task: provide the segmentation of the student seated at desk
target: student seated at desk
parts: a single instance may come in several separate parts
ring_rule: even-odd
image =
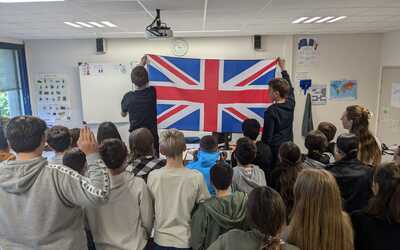
[[[218,144],[217,140],[214,136],[208,135],[201,138],[200,143],[200,150],[194,154],[194,160],[190,162],[186,165],[187,168],[197,170],[202,173],[207,185],[210,194],[215,196],[215,191],[211,183],[210,178],[210,170],[216,163],[220,158],[220,154],[218,151]]]

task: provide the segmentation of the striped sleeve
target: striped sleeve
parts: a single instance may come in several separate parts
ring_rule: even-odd
[[[47,167],[53,170],[53,175],[56,187],[61,200],[69,206],[74,206],[83,207],[100,204],[106,202],[108,198],[110,190],[110,180],[108,172],[103,162],[99,158],[97,154],[87,156],[88,168],[87,178],[77,172],[63,165],[57,165],[49,164]]]

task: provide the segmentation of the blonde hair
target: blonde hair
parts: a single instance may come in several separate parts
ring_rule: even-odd
[[[176,129],[169,129],[161,133],[160,140],[160,152],[167,157],[174,158],[182,156],[183,153],[186,149],[186,145],[184,135],[183,133]]]
[[[375,167],[379,165],[381,161],[382,154],[378,143],[375,138],[369,130],[369,120],[372,115],[367,108],[363,107],[359,105],[353,105],[346,107],[347,119],[352,121],[352,127],[350,132],[356,134],[358,137],[359,135],[360,143],[358,155],[358,159],[364,163],[373,165]]]
[[[293,216],[289,228],[289,233],[288,242],[298,247],[303,250],[354,250],[353,239],[353,232],[351,223],[349,217],[342,209],[340,191],[335,179],[328,171],[324,170],[310,169],[306,169],[301,172],[295,184],[294,188],[295,204],[293,210]]]

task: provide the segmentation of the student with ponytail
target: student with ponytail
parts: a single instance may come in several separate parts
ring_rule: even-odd
[[[334,177],[328,171],[308,168],[302,171],[297,180],[294,188],[295,204],[293,210],[293,215],[288,229],[288,243],[298,246],[302,250],[353,250],[353,231],[349,216],[342,210],[340,192]]]
[[[270,187],[257,187],[249,195],[247,205],[247,219],[251,227],[251,231],[232,230],[225,234],[219,237],[217,241],[212,244],[208,249],[211,250],[273,250],[298,250],[300,249],[292,245],[288,244],[281,240],[280,235],[286,222],[286,216],[285,205],[279,194]]]
[[[292,209],[294,201],[293,192],[293,188],[296,181],[298,175],[304,168],[301,151],[299,147],[295,143],[291,142],[287,142],[282,144],[279,150],[279,160],[280,162],[277,168],[272,172],[272,176],[269,182],[271,187],[278,191],[282,197],[287,208],[288,216]]]
[[[335,159],[336,157],[336,162],[330,165],[325,168],[334,175],[339,186],[344,204],[343,205],[345,211],[349,213],[364,208],[367,204],[372,195],[371,187],[373,172],[372,168],[360,161],[357,157],[359,150],[359,140],[357,135],[353,134],[342,134],[337,138]]]
[[[400,245],[400,166],[394,163],[386,163],[379,166],[374,175],[374,182],[372,187],[375,196],[371,199],[367,208],[363,210],[352,213],[352,219],[355,235],[355,250],[398,250]]]
[[[375,167],[380,164],[382,156],[381,148],[376,138],[372,134],[369,130],[369,121],[371,114],[367,109],[361,106],[357,105],[353,105],[347,107],[341,119],[343,124],[343,127],[358,136],[360,140],[358,155],[358,159],[364,163]]]

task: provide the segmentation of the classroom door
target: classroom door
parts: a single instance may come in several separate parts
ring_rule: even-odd
[[[382,73],[382,84],[380,96],[381,103],[379,109],[378,132],[378,136],[382,142],[389,146],[395,144],[400,144],[400,100],[393,97],[400,98],[400,67],[384,67]]]

